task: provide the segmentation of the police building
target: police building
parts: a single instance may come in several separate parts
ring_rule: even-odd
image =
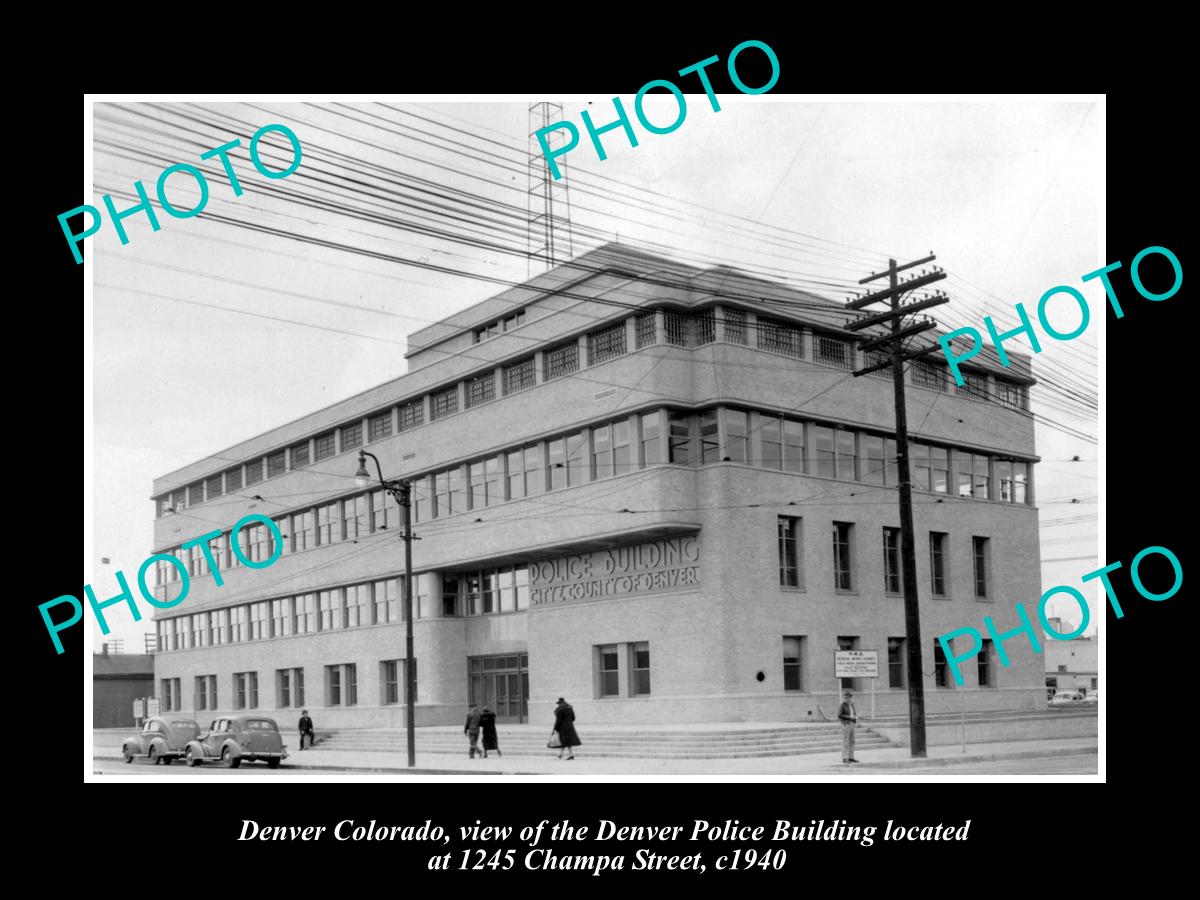
[[[695,268],[610,243],[409,336],[408,373],[156,479],[155,552],[178,555],[191,583],[185,602],[158,612],[155,680],[163,710],[191,711],[201,722],[219,713],[253,709],[288,720],[304,706],[326,727],[402,726],[404,720],[404,547],[399,506],[383,490],[355,485],[360,448],[378,456],[384,478],[411,480],[417,724],[460,723],[468,703],[488,704],[503,722],[546,721],[560,695],[591,723],[796,721],[817,704],[830,715],[836,702],[835,650],[876,650],[880,664],[874,687],[879,716],[907,712],[907,680],[891,370],[854,378],[851,370],[873,362],[856,349],[842,304],[724,267]],[[998,634],[1020,626],[1013,604],[1037,601],[1040,589],[1030,363],[1017,357],[1008,369],[983,353],[964,366],[966,384],[955,388],[939,355],[911,363],[906,372],[927,709],[1032,709],[1045,702],[1043,660],[1025,647],[1003,668],[989,640],[956,686],[935,636],[992,616]],[[247,568],[230,550],[230,526],[250,513],[270,516],[283,534],[281,556],[267,569]],[[237,535],[245,558],[262,562],[278,550],[265,524]],[[172,600],[182,587],[174,565],[158,563],[155,596]],[[217,586],[202,548],[180,546],[221,527],[210,548],[225,585]],[[870,678],[848,684],[869,692]]]

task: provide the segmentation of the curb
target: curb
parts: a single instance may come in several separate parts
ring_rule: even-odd
[[[1081,755],[1094,755],[1098,753],[1098,747],[1059,748],[1044,750],[1017,751],[1006,753],[971,755],[952,757],[942,757],[858,763],[859,768],[920,768],[934,766],[950,766],[960,764]]]

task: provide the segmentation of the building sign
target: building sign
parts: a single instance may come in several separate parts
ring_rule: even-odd
[[[878,650],[850,650],[848,651],[835,651],[835,677],[840,678],[867,677],[873,678],[878,677]]]
[[[160,702],[159,698],[147,698],[146,703],[146,718],[155,717],[160,716]]]
[[[529,563],[532,607],[663,592],[698,587],[700,550],[697,536],[689,536],[628,545],[598,552],[560,557]]]
[[[135,722],[139,719],[145,718],[144,705],[144,698],[137,698],[132,701],[133,707],[133,717]]]

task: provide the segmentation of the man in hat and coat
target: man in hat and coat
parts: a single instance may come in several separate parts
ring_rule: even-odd
[[[464,732],[469,737],[469,758],[473,759],[477,752],[481,752],[478,746],[478,742],[480,730],[481,714],[476,706],[472,705],[465,721]]]

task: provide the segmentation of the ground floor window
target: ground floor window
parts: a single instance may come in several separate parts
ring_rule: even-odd
[[[907,660],[907,656],[905,648],[906,644],[905,638],[897,637],[888,637],[888,666],[889,688],[894,689],[902,689],[906,686],[904,676]]]
[[[784,636],[783,641],[783,675],[785,691],[803,691],[803,662],[802,653],[804,637],[800,636]]]
[[[612,698],[646,696],[650,695],[650,651],[649,642],[631,642],[622,644],[600,645],[594,647],[593,654],[595,696],[599,698]]]
[[[195,711],[216,710],[218,706],[216,680],[216,675],[195,676],[195,696],[194,707]]]
[[[235,709],[258,709],[258,691],[257,672],[234,673]]]
[[[401,659],[381,661],[380,681],[381,689],[381,703],[385,705],[401,704],[405,702],[405,660]],[[415,703],[419,695],[417,685],[417,660],[413,659],[413,690]]]
[[[276,670],[277,707],[282,708],[293,706],[299,708],[304,706],[304,670],[300,668]]]
[[[356,664],[345,664],[329,665],[325,667],[325,688],[326,706],[351,706],[357,703],[357,669]]]
[[[162,712],[173,711],[178,711],[181,707],[180,685],[181,679],[177,678],[167,678],[161,680],[161,687],[160,708]]]

